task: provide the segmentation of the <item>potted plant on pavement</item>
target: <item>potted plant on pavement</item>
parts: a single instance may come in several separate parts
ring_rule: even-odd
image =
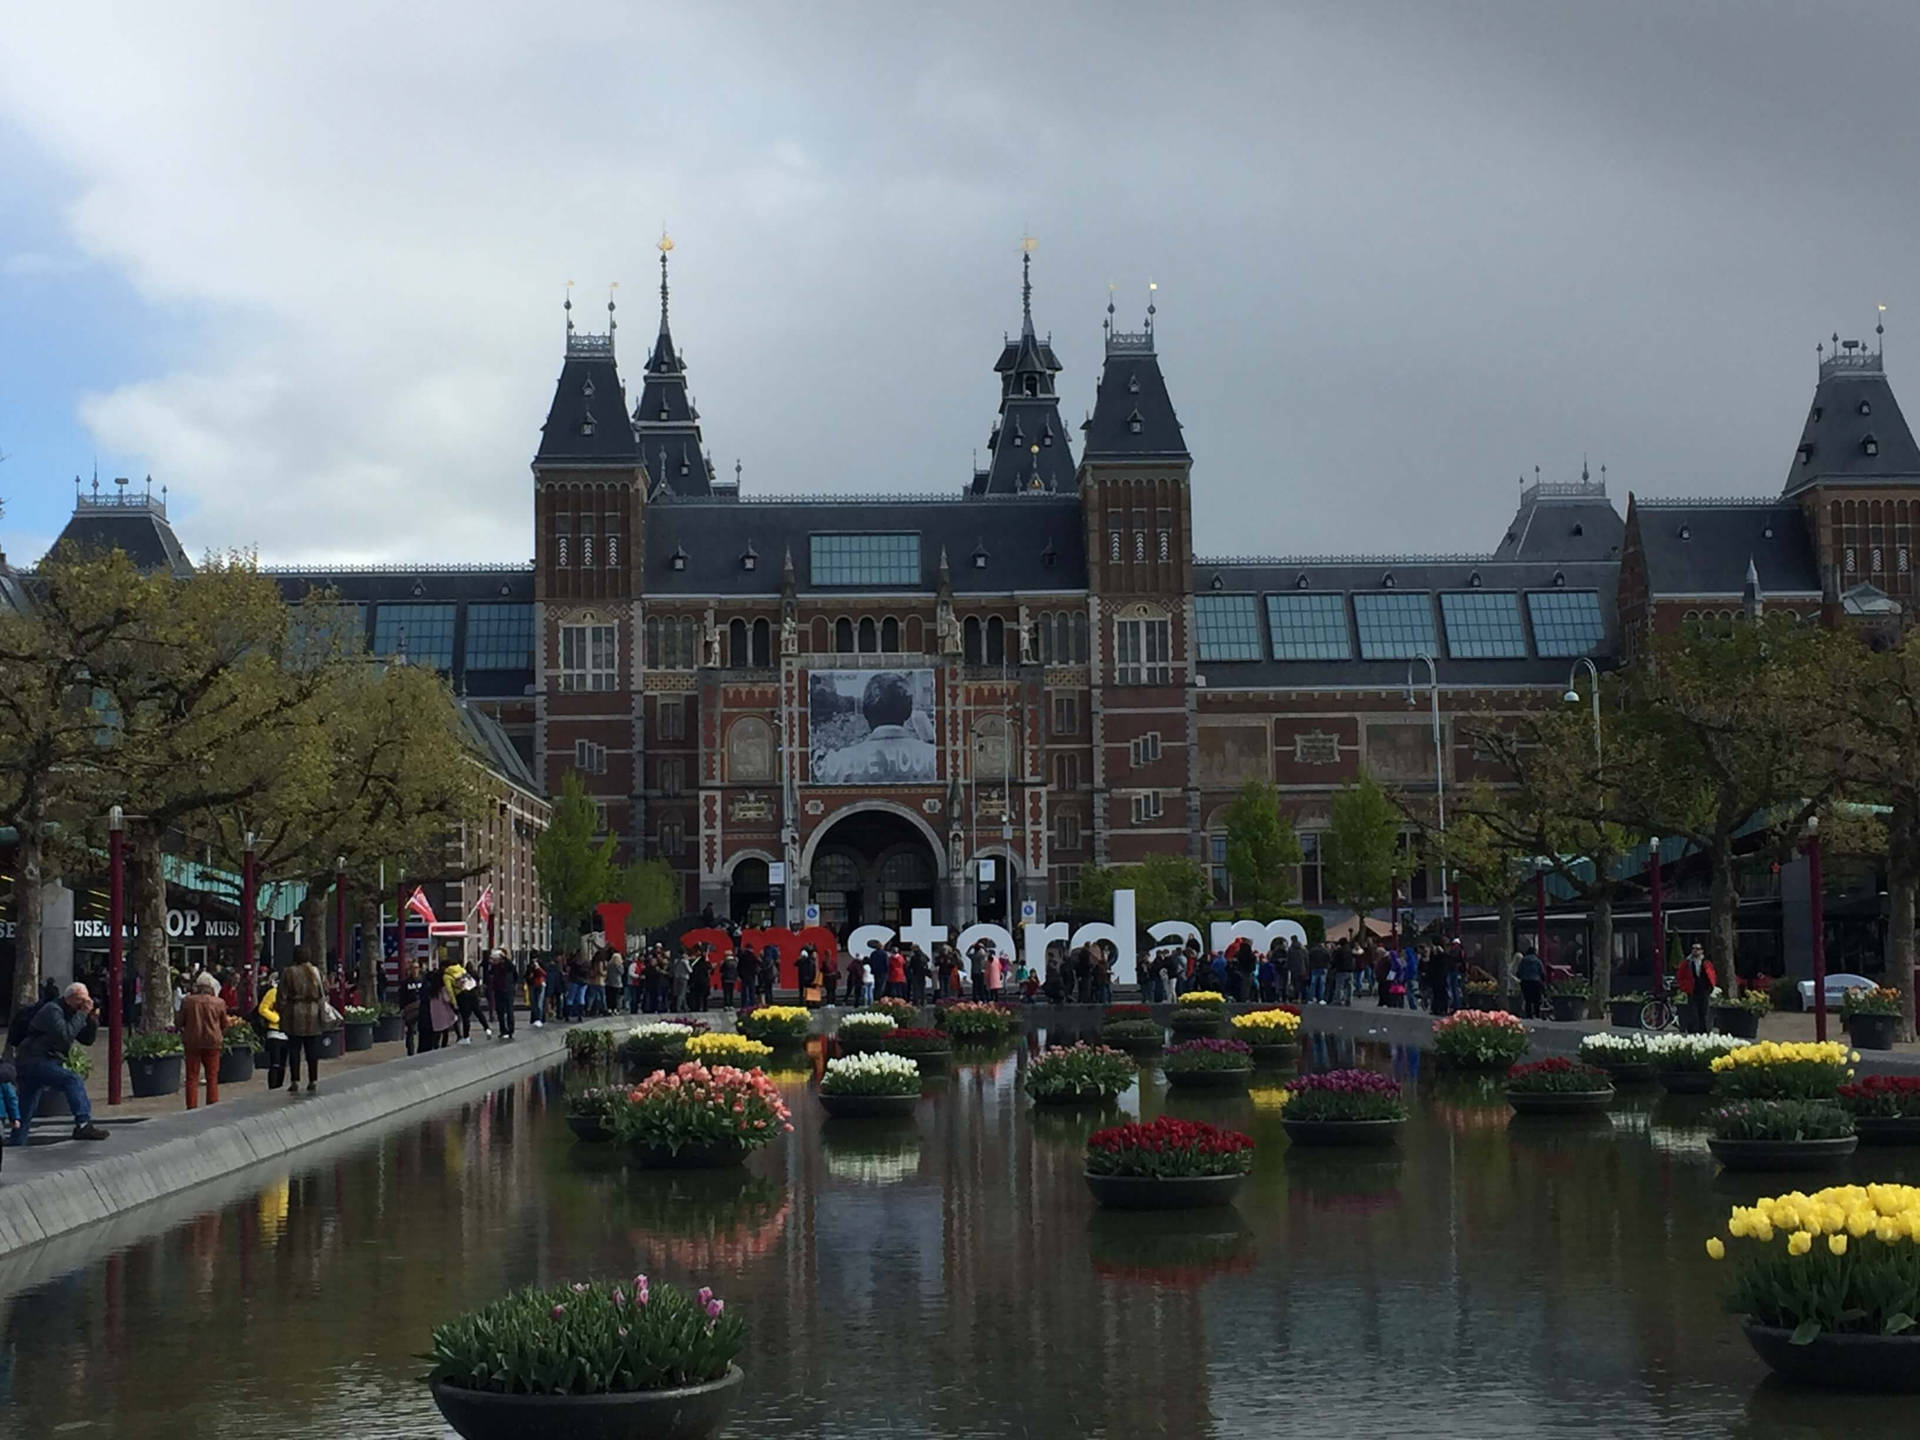
[[[1548,996],[1551,1018],[1556,1021],[1565,1022],[1577,1021],[1585,1016],[1590,989],[1589,982],[1583,977],[1576,976],[1551,983]]]
[[[348,1052],[371,1050],[374,1041],[374,1031],[379,1018],[378,1007],[358,1006],[347,1006],[343,1011],[343,1028],[344,1050]]]
[[[1162,1068],[1170,1087],[1214,1090],[1245,1090],[1253,1073],[1252,1049],[1241,1041],[1203,1038],[1191,1040],[1169,1047],[1162,1059]]]
[[[1408,1117],[1399,1086],[1391,1077],[1371,1071],[1348,1069],[1314,1073],[1300,1077],[1287,1087],[1288,1095],[1281,1121],[1292,1143],[1305,1145],[1364,1145],[1392,1143]]]
[[[1447,1067],[1459,1069],[1507,1070],[1527,1051],[1530,1042],[1524,1023],[1508,1012],[1463,1010],[1432,1023],[1435,1056]]]
[[[1840,1104],[1853,1119],[1855,1131],[1863,1145],[1920,1144],[1920,1075],[1878,1075],[1839,1087],[1837,1095]]]
[[[1713,1089],[1712,1062],[1722,1056],[1754,1043],[1744,1038],[1717,1033],[1695,1034],[1662,1033],[1649,1035],[1644,1042],[1656,1076],[1670,1094],[1705,1094]]]
[[[392,1043],[401,1041],[406,1037],[401,1007],[393,1002],[381,1002],[377,1007],[377,1016],[373,1036],[375,1043]]]
[[[626,1089],[615,1086],[596,1086],[568,1092],[566,1099],[565,1117],[568,1126],[579,1141],[598,1142],[613,1139],[612,1113],[626,1102]]]
[[[734,1362],[744,1341],[744,1326],[708,1288],[693,1294],[641,1274],[626,1282],[563,1285],[518,1291],[435,1328],[427,1380],[442,1415],[463,1440],[516,1440],[531,1435],[701,1440],[717,1432],[743,1373]]]
[[[1028,1063],[1024,1080],[1025,1090],[1037,1105],[1105,1104],[1136,1082],[1139,1073],[1131,1056],[1116,1048],[1079,1043],[1050,1049]]]
[[[265,1048],[258,1033],[250,1023],[237,1018],[230,1018],[223,1032],[221,1057],[218,1068],[218,1081],[224,1085],[241,1083],[251,1079],[254,1073],[256,1054]]]
[[[1654,1079],[1654,1069],[1645,1034],[1638,1032],[1622,1035],[1603,1032],[1585,1037],[1579,1046],[1578,1055],[1582,1063],[1599,1067],[1607,1072],[1615,1084],[1650,1082]]]
[[[995,1003],[962,1001],[938,1007],[935,1013],[935,1025],[949,1035],[956,1045],[979,1047],[997,1045],[1012,1032],[1016,1020],[1010,1007]]]
[[[1709,1117],[1711,1133],[1708,1143],[1711,1153],[1728,1170],[1752,1171],[1811,1170],[1836,1165],[1852,1153],[1858,1144],[1850,1114],[1826,1100],[1742,1100],[1715,1109]]]
[[[739,1011],[737,1019],[738,1032],[750,1039],[775,1047],[804,1045],[811,1021],[811,1011],[804,1006],[762,1005],[751,1009]]]
[[[616,1047],[616,1036],[612,1031],[582,1026],[567,1030],[565,1037],[566,1053],[570,1063],[587,1069],[604,1069],[613,1057]]]
[[[1637,1029],[1641,1027],[1641,1013],[1651,998],[1649,993],[1636,991],[1613,995],[1609,1001],[1609,1024],[1616,1029]]]
[[[1225,1025],[1225,997],[1221,992],[1208,990],[1194,990],[1179,995],[1170,1018],[1170,1026],[1176,1037],[1193,1038],[1218,1036]]]
[[[1084,1177],[1096,1201],[1103,1206],[1128,1209],[1167,1209],[1230,1204],[1253,1164],[1253,1142],[1247,1135],[1206,1124],[1163,1116],[1148,1124],[1129,1124],[1097,1131],[1086,1141]]]
[[[911,1115],[920,1098],[922,1077],[918,1062],[907,1056],[883,1052],[872,1052],[829,1059],[819,1089],[819,1097],[826,1112],[836,1118],[867,1118]]]
[[[1901,996],[1898,990],[1886,987],[1849,989],[1844,995],[1841,1006],[1841,1019],[1854,1046],[1861,1049],[1891,1050],[1901,1019]]]
[[[1716,1031],[1750,1039],[1757,1038],[1759,1022],[1773,1007],[1766,990],[1748,986],[1736,997],[1728,997],[1724,991],[1716,990],[1711,1003],[1712,1024]]]
[[[1876,1183],[1759,1199],[1753,1206],[1732,1208],[1725,1240],[1716,1234],[1705,1243],[1709,1257],[1717,1262],[1732,1255],[1735,1269],[1726,1304],[1741,1320],[1743,1333],[1764,1362],[1787,1382],[1842,1390],[1920,1392],[1920,1330],[1914,1319],[1920,1303],[1920,1187]]]
[[[1551,1058],[1515,1066],[1506,1074],[1506,1094],[1509,1106],[1519,1115],[1586,1113],[1605,1110],[1616,1093],[1607,1070],[1558,1057]]]
[[[155,1033],[136,1032],[126,1040],[125,1053],[133,1096],[137,1098],[169,1095],[180,1091],[184,1066],[184,1047],[180,1036],[175,1030]]]
[[[1289,1064],[1297,1057],[1301,1020],[1297,1011],[1282,1007],[1255,1010],[1235,1015],[1231,1021],[1231,1036],[1249,1045],[1255,1065]]]
[[[708,1168],[738,1164],[751,1152],[791,1129],[788,1111],[777,1089],[761,1071],[687,1061],[671,1072],[652,1074],[628,1092],[627,1103],[613,1112],[609,1120],[618,1140],[630,1147],[642,1164],[663,1168]]]
[[[897,1027],[880,1035],[876,1041],[876,1051],[912,1058],[917,1062],[922,1074],[944,1072],[950,1063],[952,1055],[952,1041],[945,1032],[927,1027]]]

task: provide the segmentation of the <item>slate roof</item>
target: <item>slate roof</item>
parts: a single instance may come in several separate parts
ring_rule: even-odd
[[[569,331],[566,356],[535,456],[535,465],[612,465],[624,467],[639,465],[641,456],[628,411],[614,353],[613,336],[582,335]]]
[[[1438,597],[1442,591],[1518,592],[1523,626],[1532,634],[1526,591],[1595,591],[1606,635],[1591,657],[1604,668],[1618,652],[1617,594],[1619,566],[1613,561],[1503,562],[1490,557],[1379,557],[1194,560],[1195,594],[1398,593],[1431,594],[1441,687],[1522,687],[1566,684],[1572,659],[1528,656],[1509,659],[1456,659],[1447,652],[1448,637]],[[1408,673],[1408,660],[1361,660],[1351,603],[1346,608],[1352,659],[1199,661],[1196,668],[1209,689],[1404,689]],[[1262,640],[1271,647],[1264,602],[1259,617]],[[1425,683],[1425,666],[1415,661],[1418,683]]]
[[[68,543],[83,551],[102,552],[120,549],[143,572],[166,570],[181,578],[193,573],[193,567],[168,522],[164,501],[125,490],[119,493],[80,498],[69,521],[53,544],[55,548]]]
[[[31,601],[22,578],[5,559],[4,554],[0,554],[0,610],[23,614],[29,609]]]
[[[1084,425],[1083,460],[1141,460],[1190,458],[1157,358],[1150,315],[1146,330],[1130,333],[1116,331],[1108,324],[1105,359],[1092,413]]]
[[[544,794],[526,763],[499,722],[463,698],[456,704],[467,744],[488,768],[517,787],[536,795]]]
[[[1920,450],[1885,377],[1881,355],[1862,350],[1841,352],[1823,361],[1806,423],[1792,459],[1783,494],[1792,496],[1818,483],[1865,485],[1920,483]]]
[[[1801,509],[1794,503],[1782,501],[1702,501],[1629,498],[1629,524],[1637,531],[1650,593],[1654,596],[1704,595],[1738,597],[1744,590],[1748,560],[1753,560],[1763,595],[1821,594],[1821,576]]]
[[[649,598],[716,595],[777,597],[781,593],[783,560],[792,553],[798,594],[934,593],[944,547],[954,594],[1084,590],[1088,582],[1082,513],[1076,493],[1008,496],[896,499],[850,495],[819,500],[666,499],[650,507],[645,537],[646,593]],[[920,580],[917,584],[816,587],[811,581],[811,534],[912,533],[919,535]],[[747,570],[742,557],[752,549],[755,567]],[[673,568],[676,552],[685,556],[684,569]]]
[[[1606,496],[1604,486],[1587,480],[1583,469],[1583,481],[1569,483],[1537,482],[1523,491],[1518,509],[1493,553],[1502,561],[1527,561],[1539,559],[1594,561],[1619,559],[1626,523]]]

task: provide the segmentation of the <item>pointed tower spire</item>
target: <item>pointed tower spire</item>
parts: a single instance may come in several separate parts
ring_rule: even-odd
[[[660,255],[661,280],[660,285],[660,334],[665,335],[669,330],[668,317],[669,291],[668,272],[669,254],[673,248],[673,241],[664,229],[657,245]]]
[[[669,321],[669,257],[676,245],[664,229],[656,245],[660,258],[660,322],[657,338],[648,359],[642,390],[632,418],[642,438],[642,455],[653,471],[650,477],[654,494],[663,490],[679,496],[705,496],[716,493],[698,417],[689,392],[683,359],[676,348]]]
[[[1032,337],[1034,333],[1031,304],[1031,284],[1030,271],[1032,254],[1037,247],[1037,240],[1030,234],[1022,238],[1021,246],[1023,254],[1022,263],[1022,300],[1023,318],[1022,331],[1023,337]]]
[[[1743,609],[1748,621],[1757,621],[1762,618],[1764,606],[1757,570],[1753,557],[1749,556],[1743,588]]]
[[[1031,260],[1038,243],[1029,235],[1022,239],[1022,327],[1017,339],[1007,339],[995,368],[1003,383],[999,414],[989,440],[989,458],[986,468],[975,467],[969,492],[975,495],[1065,491],[1071,489],[1075,468],[1064,425],[1060,424],[1055,377],[1062,370],[1048,339],[1038,338],[1032,316]]]

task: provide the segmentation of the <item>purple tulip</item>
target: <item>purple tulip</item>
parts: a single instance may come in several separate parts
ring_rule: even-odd
[[[705,1308],[707,1317],[711,1320],[717,1320],[721,1315],[724,1309],[724,1302],[716,1298],[711,1298],[706,1301]]]
[[[556,1321],[561,1319],[566,1313],[564,1305],[555,1304],[550,1311],[550,1318]]]
[[[699,1302],[704,1306],[710,1305],[713,1298],[713,1290],[709,1287],[702,1287],[698,1293]]]

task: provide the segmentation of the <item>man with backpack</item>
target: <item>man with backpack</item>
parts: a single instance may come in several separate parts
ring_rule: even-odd
[[[74,1118],[74,1140],[105,1140],[109,1133],[93,1124],[91,1107],[82,1078],[64,1064],[72,1044],[90,1045],[98,1030],[92,999],[84,984],[73,983],[55,1000],[44,1001],[15,1019],[8,1032],[8,1044],[13,1048],[21,1103],[21,1121],[10,1143],[25,1147],[29,1130],[42,1090],[56,1087],[65,1095]]]

